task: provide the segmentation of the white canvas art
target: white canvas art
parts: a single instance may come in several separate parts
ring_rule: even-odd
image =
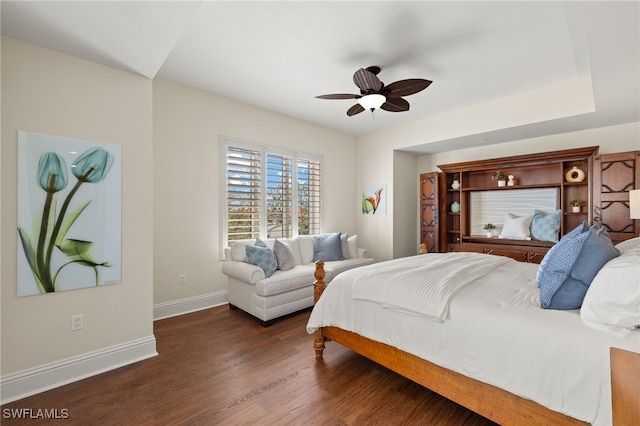
[[[17,296],[26,296],[120,283],[121,279],[121,146],[117,145],[22,131],[18,133],[18,235]]]
[[[362,204],[362,214],[371,214],[386,215],[386,184],[381,184],[379,185],[368,185],[363,187],[361,200]]]

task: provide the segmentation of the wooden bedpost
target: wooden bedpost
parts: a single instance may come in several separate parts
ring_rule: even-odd
[[[318,260],[316,263],[316,268],[314,274],[316,280],[314,283],[314,304],[317,303],[325,288],[326,284],[324,280],[325,276],[324,265],[324,261]],[[323,359],[323,351],[325,347],[325,339],[322,334],[322,330],[320,329],[314,333],[314,349],[316,353],[316,359]]]

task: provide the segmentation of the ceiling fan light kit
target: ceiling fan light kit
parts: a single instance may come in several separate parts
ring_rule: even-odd
[[[358,99],[358,103],[364,108],[372,111],[376,109],[381,107],[386,101],[386,96],[379,94],[370,94],[362,97]]]
[[[410,107],[409,103],[401,97],[414,94],[423,90],[433,82],[425,79],[409,79],[397,81],[386,86],[378,79],[377,75],[381,69],[377,66],[371,66],[365,69],[362,68],[355,72],[353,79],[354,83],[360,90],[360,94],[332,94],[317,96],[320,99],[357,99],[359,102],[347,110],[347,116],[353,116],[365,110],[373,111],[376,109],[381,109],[392,112],[397,112],[408,111]]]

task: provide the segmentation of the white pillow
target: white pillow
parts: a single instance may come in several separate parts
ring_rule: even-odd
[[[622,253],[627,252],[625,251],[640,249],[640,237],[636,237],[624,241],[617,244],[615,247]]]
[[[531,240],[530,231],[530,225],[534,215],[520,216],[513,213],[506,213],[503,228],[499,238],[510,239]]]
[[[348,244],[349,258],[357,258],[359,257],[358,248],[357,233],[356,235],[349,236],[348,240]]]
[[[291,249],[293,253],[296,265],[302,264],[302,260],[299,246],[298,241],[297,239],[281,239],[280,241],[288,243],[288,244]]]
[[[349,235],[345,233],[341,233],[341,238],[340,236],[341,243],[342,258],[347,259],[351,257],[349,252],[348,241]]]
[[[314,241],[312,235],[301,235],[297,237],[301,258],[301,264],[305,265],[311,263],[313,259],[314,253]]]
[[[585,296],[580,312],[583,322],[592,327],[610,332],[621,337],[628,336],[631,329],[640,326],[640,252],[634,250],[623,254],[611,260],[602,267],[592,282]]]
[[[230,248],[233,260],[238,261],[247,262],[246,249],[246,245],[254,245],[256,240],[254,238],[249,240],[243,240],[235,242]]]

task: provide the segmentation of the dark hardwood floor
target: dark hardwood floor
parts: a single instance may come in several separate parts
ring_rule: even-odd
[[[186,315],[157,321],[154,326],[159,356],[124,367],[2,406],[2,425],[28,424],[101,425],[388,425],[408,424],[437,426],[490,425],[494,423],[334,343],[327,343],[324,361],[315,361],[311,335],[306,334],[305,327],[309,312],[304,312],[277,322],[270,327],[264,328],[242,311],[231,311],[226,305]],[[33,417],[37,416],[39,410],[56,410],[64,419],[11,419],[11,410],[30,409]]]

